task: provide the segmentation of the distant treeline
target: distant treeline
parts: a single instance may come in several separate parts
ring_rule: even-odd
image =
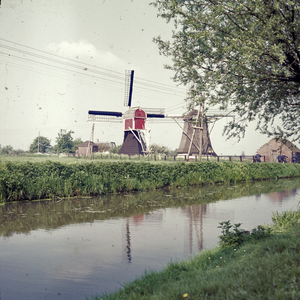
[[[300,164],[287,164],[267,163],[261,164],[230,162],[209,162],[195,163],[175,162],[171,164],[143,162],[103,162],[103,161],[64,163],[52,161],[38,162],[0,162],[0,202],[10,202],[15,201],[78,196],[88,196],[122,192],[153,190],[157,188],[222,183],[230,183],[246,181],[296,177],[300,176]]]

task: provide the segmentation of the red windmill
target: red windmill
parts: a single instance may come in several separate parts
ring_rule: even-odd
[[[149,136],[149,130],[147,130],[146,125],[147,118],[165,118],[165,109],[143,109],[139,107],[131,107],[131,104],[133,88],[134,70],[130,71],[126,71],[125,82],[125,98],[124,105],[130,107],[125,113],[112,111],[99,111],[91,110],[88,112],[89,116],[89,121],[106,122],[117,122],[119,123],[124,121],[124,140],[121,149],[119,150],[119,154],[135,155],[142,154],[142,155],[150,153]]]

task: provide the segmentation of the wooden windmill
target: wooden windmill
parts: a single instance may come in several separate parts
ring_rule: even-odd
[[[146,127],[147,118],[164,118],[165,116],[164,109],[152,109],[136,107],[131,107],[131,102],[132,98],[133,88],[134,70],[130,71],[126,71],[125,82],[125,96],[124,105],[129,108],[125,113],[112,111],[99,111],[91,110],[88,112],[89,116],[89,121],[98,122],[117,122],[119,123],[124,121],[124,140],[121,149],[119,150],[119,154],[136,155],[143,154],[141,155],[149,154],[150,150],[149,139],[149,131]]]
[[[197,117],[199,110],[193,110],[186,115],[185,114],[184,121],[184,125],[183,129],[180,143],[178,148],[177,153],[181,155],[187,154],[187,156],[192,155],[198,155],[200,151],[204,155],[217,156],[212,146],[210,138],[208,126],[204,119],[208,118],[204,115],[202,123],[196,127],[194,123]],[[201,144],[200,142],[201,139]]]
[[[199,106],[198,110],[194,109],[194,99],[193,97],[191,105],[193,108],[190,112],[183,117],[184,121],[184,128],[182,128],[182,135],[179,147],[177,151],[178,155],[185,155],[187,160],[189,160],[189,157],[199,155],[199,160],[201,161],[201,155],[214,156],[218,156],[213,149],[212,144],[210,138],[210,133],[208,129],[208,122],[214,120],[214,124],[218,120],[225,117],[234,117],[234,115],[226,114],[226,115],[218,113],[204,113],[204,106],[205,100],[203,95],[203,98]]]

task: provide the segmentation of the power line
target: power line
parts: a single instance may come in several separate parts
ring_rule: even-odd
[[[95,81],[99,80],[103,80],[110,84],[114,84],[114,88],[110,88],[110,89],[115,90],[115,84],[117,84],[123,86],[125,82],[120,82],[113,80],[105,78],[102,75],[101,77],[89,74],[90,73],[81,72],[74,70],[66,69],[62,67],[47,63],[33,60],[28,58],[22,57],[12,54],[1,52],[1,54],[3,54],[7,56],[8,57],[12,57],[39,65],[41,65],[60,70],[61,71],[67,72],[78,75],[91,78]],[[182,100],[182,95],[178,95],[176,91],[172,92],[172,90],[168,89],[160,90],[156,89],[155,91],[155,86],[150,86],[151,88],[138,87],[138,83],[135,87],[138,91],[145,92],[151,91],[153,93],[158,93],[158,97],[167,96],[178,97]],[[29,68],[27,70],[36,72],[38,71],[31,69],[33,68]],[[18,64],[16,67],[24,69],[26,69],[26,67],[20,67]],[[153,99],[153,96],[149,96],[148,92],[147,94],[142,94],[147,96],[148,97],[152,97]],[[64,78],[68,80],[72,80],[74,79],[68,78]],[[83,84],[90,84],[91,86],[91,83],[86,82]],[[3,64],[8,64],[5,62],[3,62]],[[168,101],[173,101],[172,99]],[[56,77],[60,77],[58,76],[56,75]],[[61,75],[60,78],[62,78]],[[82,83],[84,82],[79,82]]]
[[[6,42],[15,44],[16,45],[26,48],[42,53],[55,57],[63,59],[69,61],[77,63],[84,64],[85,66],[89,66],[97,68],[110,73],[114,73],[117,75],[123,75],[122,73],[110,70],[100,67],[96,66],[86,63],[65,57],[55,54],[48,52],[32,47],[18,43],[14,42],[1,38],[0,39],[1,40],[6,41]],[[21,49],[15,48],[13,49],[17,49],[14,51],[22,51]],[[32,56],[32,53],[31,54]]]
[[[14,42],[1,38],[0,39],[1,40],[6,41],[6,42],[15,44],[16,45],[23,47],[39,52],[52,56],[63,59],[69,61],[77,63],[84,64],[85,66],[89,66],[95,68],[100,69],[107,72],[111,73],[115,73],[117,75],[121,76],[121,78],[123,78],[123,74],[119,72],[110,70],[94,65],[87,63],[83,63],[83,62],[72,59],[62,56],[48,52],[32,47],[28,46],[18,43]],[[170,85],[168,85],[153,81],[136,77],[136,79],[143,81],[148,82],[157,86],[159,86],[162,88],[169,88],[174,89],[174,87]],[[181,91],[184,93],[186,92]]]
[[[64,71],[72,72],[80,75],[111,82],[124,85],[124,77],[119,72],[108,70],[104,68],[61,56],[31,47],[17,43],[12,42],[5,39],[0,38],[0,40],[10,43],[38,52],[34,53],[29,51],[13,47],[8,45],[0,44],[0,47],[12,51],[18,52],[24,55],[32,56],[36,59],[42,60],[42,62],[36,60],[23,57],[7,53],[1,52],[1,54],[16,58],[21,60],[25,60],[35,64],[46,65],[44,66],[55,68]],[[156,82],[139,78],[135,84],[135,88],[147,91],[158,93],[169,94],[175,96],[179,94],[182,98],[186,93],[178,88],[176,88]],[[79,69],[87,72],[74,71]],[[71,70],[65,67],[73,68],[76,70]],[[43,62],[45,61],[51,62],[51,64]],[[54,63],[60,65],[58,66],[52,65]],[[87,68],[88,65],[91,68]],[[41,53],[44,55],[38,54]],[[45,54],[49,56],[45,56]]]

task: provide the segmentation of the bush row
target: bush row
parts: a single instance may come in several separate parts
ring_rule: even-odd
[[[0,162],[0,202],[8,202],[15,201],[86,195],[97,195],[109,193],[124,192],[140,190],[149,190],[158,188],[219,183],[223,183],[280,178],[296,177],[300,176],[300,165],[292,164],[264,163],[260,164],[231,162],[171,163],[173,164],[142,162],[87,162],[65,163],[52,161],[15,163],[16,162]]]

